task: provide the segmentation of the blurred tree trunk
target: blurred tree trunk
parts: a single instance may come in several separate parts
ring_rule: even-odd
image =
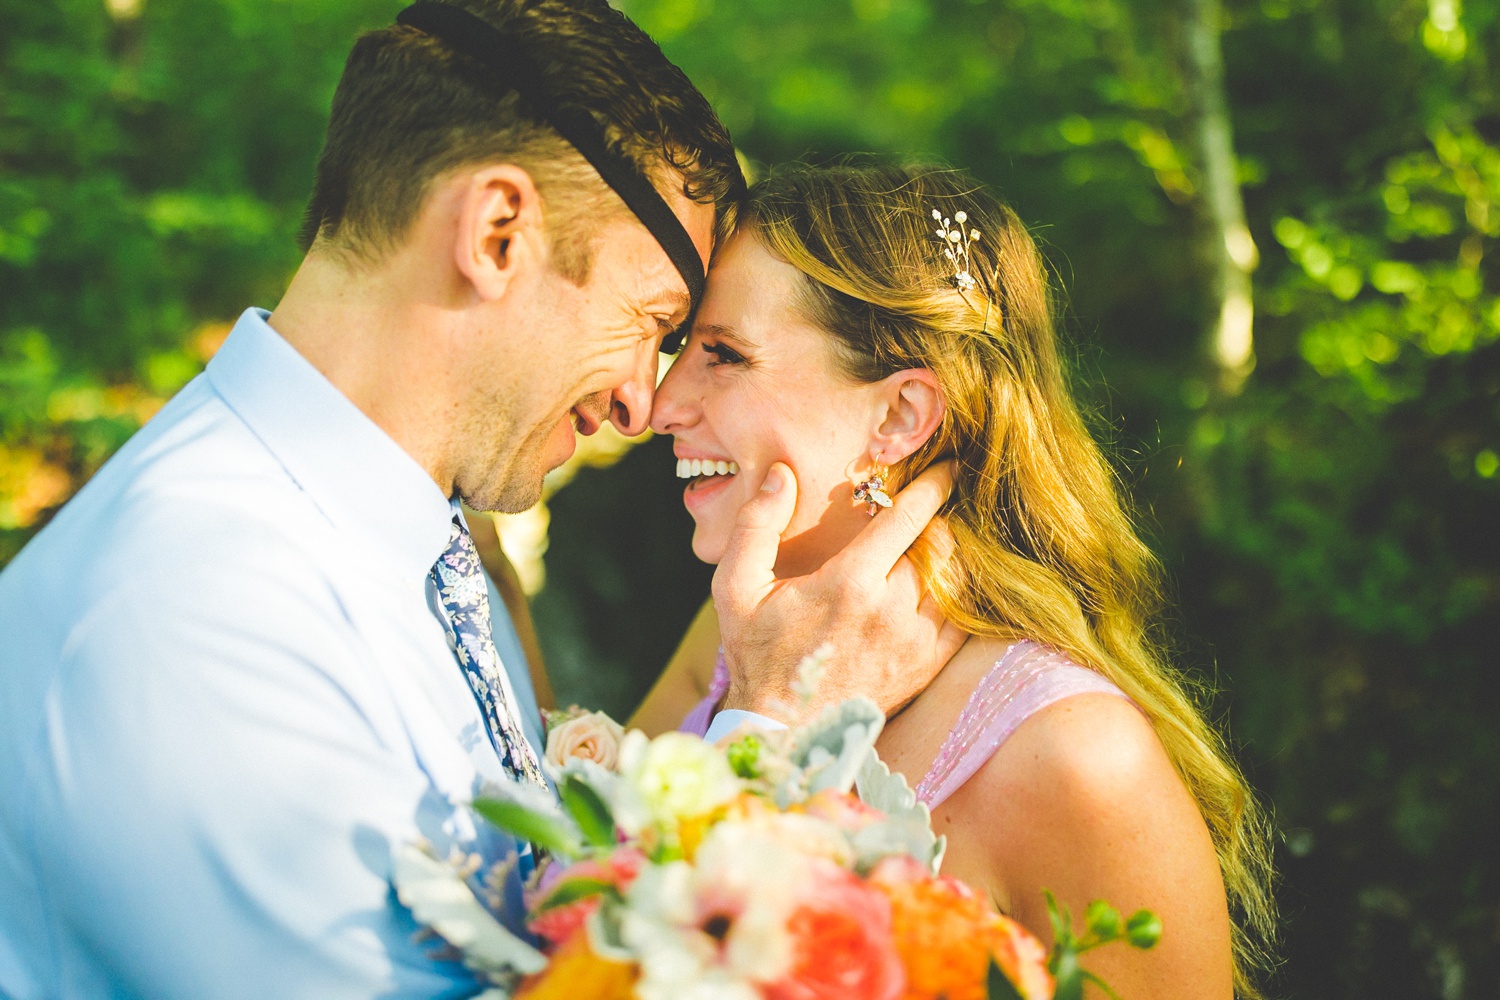
[[[1221,41],[1223,13],[1220,0],[1181,0],[1180,61],[1189,100],[1186,128],[1197,165],[1197,202],[1204,219],[1204,252],[1215,271],[1214,303],[1217,315],[1211,341],[1211,355],[1218,368],[1220,389],[1235,392],[1253,366],[1253,308],[1251,274],[1258,262],[1258,251],[1246,224],[1225,87]]]

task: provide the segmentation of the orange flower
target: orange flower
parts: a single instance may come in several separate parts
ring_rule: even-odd
[[[633,1000],[635,983],[639,973],[637,965],[600,958],[589,948],[587,932],[580,929],[553,954],[547,969],[523,981],[515,996],[517,1000],[578,1000],[585,997],[591,1000]]]
[[[902,996],[903,976],[900,958],[893,945],[890,904],[882,893],[872,889],[853,874],[821,858],[813,863],[803,899],[788,919],[787,930],[794,942],[793,966],[786,975],[765,989],[766,1000],[897,1000]]]
[[[1018,924],[996,913],[982,898],[956,879],[931,877],[913,858],[885,858],[870,875],[871,884],[890,898],[895,944],[905,966],[907,983],[903,1000],[987,1000],[986,979],[991,959],[999,965],[1026,1000],[1049,1000],[1053,992],[1052,978],[1046,969],[1046,952],[1040,942]]]

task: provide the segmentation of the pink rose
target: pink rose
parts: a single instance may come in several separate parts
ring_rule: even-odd
[[[581,758],[592,761],[611,771],[618,769],[619,747],[624,732],[621,725],[602,712],[590,712],[569,719],[551,728],[547,737],[546,758],[550,764],[560,767],[570,758]]]

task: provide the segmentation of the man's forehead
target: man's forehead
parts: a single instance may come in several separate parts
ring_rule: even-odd
[[[702,203],[688,197],[684,191],[680,174],[673,172],[666,184],[659,186],[663,189],[663,196],[671,210],[688,234],[701,260],[706,274],[712,256],[717,216],[717,206],[713,203]]]
[[[702,204],[686,196],[679,183],[663,193],[664,198],[691,240],[706,275],[713,255],[717,216],[717,206],[713,203]],[[653,298],[659,308],[664,308],[679,319],[678,328],[664,338],[661,348],[665,353],[675,353],[681,346],[695,306],[684,278],[671,264],[662,275],[666,283]],[[662,247],[662,255],[665,259],[668,255]]]
[[[717,214],[716,205],[690,202],[691,208],[683,222],[703,263],[706,274],[713,254]]]

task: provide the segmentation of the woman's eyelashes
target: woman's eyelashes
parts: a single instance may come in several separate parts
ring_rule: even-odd
[[[703,349],[714,359],[708,362],[709,367],[717,367],[723,365],[735,365],[742,364],[745,359],[737,352],[723,343],[715,344],[703,343]]]

